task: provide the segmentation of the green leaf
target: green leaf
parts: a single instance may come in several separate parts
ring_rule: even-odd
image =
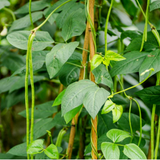
[[[14,30],[17,30],[22,29],[28,27],[31,25],[30,18],[29,14],[19,19],[14,21],[9,31],[10,32]],[[43,13],[41,10],[40,12],[36,12],[32,13],[32,19],[33,23],[37,21],[43,17]]]
[[[122,61],[118,62],[116,62],[116,63],[113,67],[110,72],[111,76],[114,77],[115,75],[122,74],[126,74],[131,73],[138,72],[139,69],[141,65],[145,58],[149,53],[145,52],[133,51],[131,52],[130,52],[124,55],[124,56],[126,59]]]
[[[57,107],[52,107],[53,101],[48,101],[50,102],[43,103],[39,105],[37,105],[35,106],[34,117],[35,119],[46,118],[52,115],[57,112]],[[23,111],[19,113],[18,114],[24,117],[26,117],[26,110]],[[31,117],[31,109],[29,109],[30,119]]]
[[[121,0],[123,6],[127,12],[128,14],[134,18],[137,13],[138,9],[136,5],[135,7],[135,4],[132,2],[134,1],[128,1],[128,2],[127,4],[125,0]]]
[[[64,115],[71,110],[79,106],[83,103],[83,100],[87,92],[92,88],[96,86],[96,84],[89,80],[80,80],[80,81],[72,83],[72,84],[68,86],[64,95],[62,99],[61,110],[62,108],[62,115]]]
[[[116,105],[114,109],[112,109],[113,121],[113,123],[117,122],[121,117],[121,116],[123,112],[123,107],[120,105]]]
[[[123,32],[122,31],[121,38],[122,40],[128,37],[132,39],[134,39],[140,36],[141,35],[143,34],[139,31],[135,30],[127,30]]]
[[[46,64],[47,70],[49,74],[50,78],[52,78],[59,72],[61,68],[64,64],[69,58],[73,53],[75,49],[79,44],[78,42],[71,42],[67,44],[59,44],[52,48],[54,49],[50,50],[52,51],[48,53],[46,57]]]
[[[60,105],[62,101],[62,99],[66,91],[66,89],[64,90],[58,95],[54,101],[54,103],[53,103],[52,107]]]
[[[9,93],[10,93],[21,88],[25,87],[25,76],[21,76],[21,78],[20,76],[18,80],[17,78],[17,80],[14,84],[14,86],[13,84],[9,91]],[[38,82],[39,81],[43,80],[46,78],[43,76],[34,76],[34,83]],[[28,79],[29,81],[28,85],[30,85],[30,81],[29,78],[30,80],[30,76]]]
[[[48,53],[48,51],[36,51],[32,52],[32,60],[33,70],[34,72],[42,68],[45,62],[46,53]],[[20,68],[16,70],[12,75],[13,76],[19,74],[23,74],[21,73],[25,74],[26,70],[26,65],[25,63],[22,67],[18,67]]]
[[[117,129],[112,129],[107,132],[107,137],[111,139],[114,143],[116,142],[120,142],[129,137],[131,137],[129,133],[125,131]]]
[[[59,159],[59,155],[57,147],[53,144],[50,144],[44,151],[44,152],[49,158],[54,159]]]
[[[27,154],[36,154],[40,152],[42,149],[43,151],[43,146],[44,140],[43,139],[40,139],[36,140],[29,144],[27,148]]]
[[[66,19],[70,16],[70,13],[71,15],[73,11],[74,12],[78,10],[80,8],[84,8],[84,5],[80,3],[76,3],[75,1],[72,1],[68,3],[65,5],[65,7],[62,11],[58,16],[56,20],[56,23],[59,28],[62,28]]]
[[[95,54],[92,59],[91,62],[91,71],[92,71],[102,63],[104,58],[100,55],[96,54]]]
[[[22,143],[20,144],[19,144],[11,148],[7,153],[12,155],[21,156],[27,156],[26,149],[27,151],[27,147],[26,143]]]
[[[10,2],[7,0],[1,0],[0,3],[0,10],[5,7],[8,6],[10,6]]]
[[[42,10],[43,9],[49,6],[49,5],[50,4],[45,1],[41,1],[43,0],[39,1],[33,1],[32,4],[31,8],[31,12],[36,11]],[[27,3],[13,13],[17,14],[24,14],[29,13],[29,2]]]
[[[153,87],[149,87],[137,92],[136,91],[136,95],[138,95],[145,103],[150,104],[155,104],[159,105],[160,103],[159,96],[160,98],[160,86],[151,86]]]
[[[59,79],[61,83],[65,86],[67,86],[72,83],[78,80],[79,80],[80,69],[81,68],[70,64],[67,64],[67,61],[62,67],[60,71],[59,72]]]
[[[121,117],[117,123],[118,123],[118,126],[124,130],[128,131],[129,132],[130,132],[129,119],[129,113],[123,113]],[[131,113],[131,122],[133,131],[135,134],[135,132],[140,130],[140,120],[139,116],[135,115],[136,114]],[[142,125],[143,127],[145,123],[143,119],[142,121]]]
[[[152,11],[160,8],[160,1],[156,0],[158,1],[153,1],[150,5],[150,11]]]
[[[17,31],[12,33],[7,36],[7,39],[11,45],[15,46],[15,47],[23,50],[27,50],[28,36],[29,38],[30,31]],[[44,49],[48,46],[54,42],[52,38],[51,37],[48,32],[42,31],[37,31],[36,34],[36,36],[33,41],[32,50],[35,51],[40,51]]]
[[[125,57],[121,56],[121,55],[114,52],[110,50],[108,50],[105,56],[105,59],[108,60],[109,59],[110,60],[117,61],[121,61],[127,59]]]
[[[107,142],[103,142],[101,145],[101,147],[103,154],[106,160],[107,159],[119,159],[120,155],[120,151],[117,145],[113,143]]]
[[[10,77],[4,78],[0,80],[0,93],[2,93],[8,91],[13,85],[14,84],[16,83],[19,78],[18,76],[16,77]]]
[[[108,91],[102,88],[100,88],[97,86],[90,88],[86,94],[83,100],[83,102],[84,106],[92,118],[94,119],[98,113],[102,106],[105,102],[107,99],[107,97],[111,94]]]
[[[146,58],[142,64],[139,70],[140,78],[140,82],[147,78],[149,76],[150,72],[148,72],[142,75],[143,72],[150,69],[150,68],[154,68],[154,70],[151,74],[150,76],[151,76],[160,71],[160,65],[159,67],[160,57],[160,50],[158,49],[153,51],[149,54],[148,54]]]
[[[141,149],[136,145],[132,143],[128,144],[127,143],[124,147],[124,151],[123,151],[126,156],[131,159],[147,159],[145,155]]]
[[[64,115],[64,118],[67,124],[68,123],[73,119],[71,118],[74,118],[76,114],[80,111],[83,106],[81,104],[80,106],[75,108],[72,110],[68,112]]]
[[[72,37],[81,35],[84,31],[86,27],[85,20],[86,22],[86,18],[85,14],[84,9],[79,8],[79,9],[74,12],[73,12],[68,16],[63,25],[62,30],[62,36],[65,41],[66,41]]]
[[[115,107],[117,105],[110,100],[107,100],[105,103],[105,104],[102,110],[101,114],[106,114],[113,110]]]
[[[95,78],[95,82],[98,84],[102,84],[107,86],[111,88],[112,90],[113,88],[113,82],[111,77],[105,66],[102,64],[101,64],[91,72],[94,74]]]

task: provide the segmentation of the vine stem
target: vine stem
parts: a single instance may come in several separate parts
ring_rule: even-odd
[[[107,38],[108,24],[110,15],[112,7],[113,7],[113,4],[114,0],[111,0],[111,2],[107,16],[106,20],[105,29],[105,56],[107,53]]]
[[[131,135],[131,140],[130,144],[132,142],[133,136],[133,132],[131,120],[131,113],[132,103],[132,99],[130,99],[130,103],[129,112],[129,123]]]
[[[67,1],[58,6],[57,8],[53,10],[43,22],[37,27],[32,30],[35,32],[40,28],[46,23],[53,13],[65,4],[73,0],[67,0]]]
[[[82,64],[84,67],[80,69],[80,73],[79,80],[81,80],[85,78],[85,67],[87,59],[88,51],[86,50],[88,50],[89,34],[89,23],[87,22],[85,34],[84,44],[83,49],[84,49],[82,55]],[[71,159],[72,155],[73,145],[75,136],[76,128],[76,127],[78,120],[79,113],[78,112],[74,118],[73,117],[71,124],[72,122],[71,128],[69,142],[67,151],[68,159]]]
[[[11,12],[13,11],[8,8],[5,8],[4,6],[3,10],[4,10],[11,14],[14,22],[16,19],[16,18],[13,12]]]
[[[29,0],[29,11],[30,21],[33,28],[34,28],[32,17],[31,10],[31,4],[32,0]]]
[[[30,43],[31,33],[29,36],[27,48],[27,52],[26,55],[27,53],[26,58],[26,68],[25,83],[25,101],[26,115],[26,138],[27,148],[29,144],[29,107],[28,92],[28,84],[29,70],[29,55],[30,49],[29,51]],[[29,159],[29,155],[27,153],[27,159]]]

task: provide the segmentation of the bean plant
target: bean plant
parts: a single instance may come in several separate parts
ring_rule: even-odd
[[[160,158],[160,111],[159,107],[160,103],[160,40],[159,21],[158,17],[160,5],[159,0],[57,0],[25,0],[21,1],[15,0],[0,0],[0,78],[1,76],[0,85],[0,132],[0,159],[7,159],[113,159],[156,159]],[[23,124],[15,130],[17,116]],[[16,142],[14,140],[14,131],[19,137],[19,132],[23,132]]]

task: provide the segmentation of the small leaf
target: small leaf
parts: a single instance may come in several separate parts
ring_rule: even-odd
[[[7,6],[10,6],[10,2],[7,0],[1,0],[0,3],[0,9],[1,9]]]
[[[126,156],[131,159],[147,159],[145,155],[141,149],[136,145],[132,143],[128,144],[127,143],[124,147],[124,150],[123,151]]]
[[[110,50],[108,50],[105,56],[105,59],[107,59],[115,61],[121,61],[127,59],[125,57],[121,56],[121,55],[114,52]]]
[[[66,89],[64,90],[58,95],[54,101],[53,105],[52,106],[52,107],[60,105],[62,101],[62,99],[65,93]]]
[[[53,144],[50,144],[44,151],[44,152],[49,158],[54,159],[59,159],[59,155],[57,147]]]
[[[50,77],[51,78],[52,78],[59,72],[61,68],[64,64],[69,58],[73,53],[75,49],[79,44],[79,42],[71,42],[67,44],[59,44],[52,48],[54,49],[50,50],[52,51],[48,53],[46,57],[46,65],[48,73]]]
[[[111,139],[114,143],[116,142],[120,142],[124,140],[126,138],[131,137],[128,132],[117,129],[112,129],[107,132],[107,137]]]
[[[152,11],[160,8],[160,1],[158,0],[154,1],[150,4],[150,11]]]
[[[68,112],[64,115],[64,118],[67,124],[68,123],[73,119],[71,118],[74,118],[76,114],[80,111],[83,106],[84,105],[81,105]]]
[[[36,154],[40,152],[42,149],[43,151],[43,144],[44,140],[43,139],[40,139],[36,140],[29,144],[27,148],[27,154]]]
[[[106,160],[107,159],[119,159],[120,155],[120,151],[117,145],[113,143],[107,142],[103,142],[101,145],[101,147],[103,154]]]
[[[113,110],[116,104],[111,101],[112,100],[107,100],[105,103],[105,104],[102,110],[101,114],[105,114],[108,113]]]
[[[92,59],[91,62],[91,72],[93,70],[101,64],[104,58],[100,55],[96,54],[95,54]]]
[[[117,122],[121,117],[121,116],[123,112],[123,107],[120,105],[116,105],[114,109],[112,111],[113,119],[113,123]]]

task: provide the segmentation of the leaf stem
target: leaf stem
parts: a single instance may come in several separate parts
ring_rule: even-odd
[[[2,9],[6,11],[12,15],[13,21],[17,20],[16,19],[16,18],[13,12],[11,12],[13,11],[8,8],[5,7]]]
[[[67,0],[67,1],[58,6],[58,7],[51,12],[45,20],[46,21],[44,21],[37,27],[32,30],[35,32],[39,29],[46,23],[53,13],[59,9],[61,7],[67,3],[73,0]]]
[[[80,65],[69,62],[65,62],[68,64],[81,68],[83,68],[83,66],[80,66]]]
[[[111,2],[108,12],[106,20],[105,29],[105,56],[107,53],[107,36],[108,24],[111,11],[111,8],[112,10],[114,0],[111,0]]]
[[[132,142],[133,136],[133,132],[131,120],[131,113],[132,103],[132,99],[130,99],[130,103],[129,112],[129,123],[131,135],[131,139],[130,144]]]

